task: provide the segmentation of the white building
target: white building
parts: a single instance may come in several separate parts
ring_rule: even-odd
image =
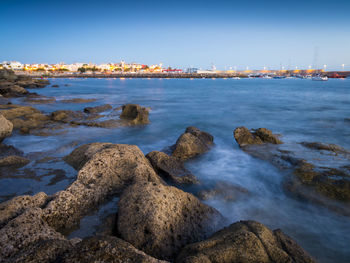
[[[23,64],[19,62],[15,61],[5,61],[0,64],[2,64],[4,68],[16,70],[22,70],[23,68]]]

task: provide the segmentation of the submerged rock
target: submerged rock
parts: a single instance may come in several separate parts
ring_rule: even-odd
[[[13,126],[12,122],[11,122],[5,118],[1,113],[0,115],[0,143],[7,137],[8,137],[12,134]]]
[[[131,124],[137,125],[144,124],[148,124],[149,122],[149,113],[148,109],[137,104],[127,104],[122,106],[122,112],[120,116],[120,118],[126,120]]]
[[[81,242],[76,245],[72,250],[63,257],[62,263],[77,263],[83,262],[90,263],[101,262],[122,263],[126,262],[159,263],[166,263],[166,261],[158,260],[152,257],[147,255],[143,252],[137,249],[127,242],[116,237],[108,236],[97,236],[93,237],[86,238]]]
[[[172,148],[173,148],[172,156],[180,159],[185,160],[192,158],[208,151],[209,151],[210,147],[213,143],[213,136],[206,132],[201,131],[195,127],[188,127],[185,132],[185,133],[181,135],[178,139],[176,143]]]
[[[84,112],[87,113],[91,114],[94,113],[98,113],[110,110],[112,109],[112,106],[109,104],[105,104],[103,105],[92,107],[88,107],[84,108]]]
[[[350,154],[350,151],[347,150],[335,144],[329,144],[317,142],[301,142],[300,144],[307,148],[320,151],[328,151],[332,152],[336,154]]]
[[[191,244],[182,249],[176,259],[176,263],[186,262],[187,263],[226,263],[230,262],[251,263],[269,263],[273,262],[280,263],[288,262],[303,263],[310,263],[314,261],[296,242],[279,230],[272,231],[262,224],[254,221],[240,221],[229,226],[215,233],[208,239],[197,243]]]
[[[213,188],[199,191],[198,196],[201,200],[207,200],[215,198],[219,198],[224,200],[227,201],[235,201],[242,196],[245,195],[249,194],[248,190],[240,186],[231,184],[226,182],[217,182],[214,186]]]
[[[23,213],[26,210],[30,208],[34,208],[41,207],[47,202],[48,198],[48,196],[43,192],[41,192],[33,196],[25,195],[15,197],[12,199],[8,201],[1,203],[0,204],[0,228],[4,226],[7,222],[19,215]]]
[[[20,156],[12,155],[11,156],[3,157],[5,158],[0,158],[0,167],[7,166],[22,167],[28,164],[31,161],[28,159]]]
[[[278,144],[282,144],[282,143],[278,138],[276,135],[272,134],[273,133],[269,130],[265,128],[260,128],[256,130],[253,130],[253,132],[249,131],[246,127],[242,126],[243,127],[239,127],[234,130],[234,137],[236,141],[239,145],[241,147],[248,145],[261,144],[265,143]]]
[[[52,112],[50,116],[51,120],[59,122],[67,123],[77,119],[82,119],[84,114],[78,111],[66,110],[58,110],[53,112]]]
[[[117,230],[122,238],[148,254],[157,258],[162,259],[171,260],[178,252],[185,245],[202,240],[218,229],[219,225],[223,224],[223,218],[218,211],[200,202],[196,197],[177,188],[160,184],[148,182],[138,183],[131,186],[124,191],[118,203]]]
[[[183,162],[176,158],[168,155],[165,153],[157,151],[152,151],[145,156],[151,163],[156,172],[160,175],[163,179],[168,180],[175,184],[193,184],[198,183],[197,178],[188,171],[184,166]]]
[[[58,230],[65,228],[69,228],[77,224],[82,216],[112,195],[119,195],[127,186],[136,182],[152,182],[161,183],[161,179],[157,175],[146,158],[137,146],[117,144],[95,153],[92,157],[80,170],[76,181],[65,190],[58,192],[53,200],[49,203],[45,209],[45,218],[49,225]],[[77,162],[77,168],[83,163],[83,159]]]
[[[68,103],[88,103],[96,101],[96,99],[88,99],[78,98],[74,98],[72,99],[68,99],[62,100],[59,102]],[[65,87],[67,85],[66,83]]]

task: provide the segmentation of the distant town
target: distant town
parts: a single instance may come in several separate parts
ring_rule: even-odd
[[[56,77],[65,76],[102,76],[106,77],[114,75],[120,75],[133,76],[135,73],[138,76],[174,76],[175,73],[177,77],[210,76],[220,77],[225,76],[254,77],[277,77],[281,76],[286,77],[292,76],[297,77],[304,77],[319,74],[327,75],[329,77],[346,77],[350,75],[350,72],[346,71],[326,71],[326,65],[321,69],[314,69],[310,66],[306,69],[300,69],[296,67],[293,69],[286,69],[283,67],[277,70],[272,70],[265,67],[260,70],[254,70],[247,68],[243,70],[239,70],[235,67],[231,67],[227,70],[217,70],[213,64],[211,69],[204,70],[197,68],[193,68],[181,69],[169,67],[163,67],[162,63],[150,65],[135,63],[127,63],[123,61],[116,63],[95,64],[93,63],[78,63],[68,64],[64,63],[50,64],[23,64],[17,61],[5,61],[0,64],[0,69],[3,68],[10,69],[19,74],[35,75]]]

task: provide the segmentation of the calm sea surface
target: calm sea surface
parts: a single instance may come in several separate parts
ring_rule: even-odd
[[[300,141],[314,141],[337,144],[350,150],[350,121],[344,120],[350,117],[350,80],[331,80],[324,82],[294,79],[275,80],[263,79],[201,79],[195,80],[183,79],[51,79],[52,84],[59,84],[60,88],[47,88],[33,91],[43,95],[56,97],[57,103],[33,106],[47,113],[60,109],[82,110],[85,106],[93,106],[108,103],[115,107],[128,103],[136,103],[150,108],[150,124],[146,126],[106,129],[86,127],[69,128],[65,134],[45,137],[15,135],[5,140],[5,144],[10,144],[33,156],[42,153],[43,157],[56,157],[48,162],[33,162],[15,174],[5,177],[0,177],[0,202],[16,195],[44,191],[50,195],[63,189],[73,181],[77,172],[59,158],[69,153],[78,145],[91,142],[108,142],[138,145],[145,154],[153,150],[161,150],[174,143],[187,126],[195,126],[214,135],[215,145],[210,152],[188,163],[187,167],[205,184],[212,184],[217,181],[233,183],[249,190],[250,194],[245,198],[232,202],[217,199],[206,202],[218,210],[232,222],[249,219],[257,220],[274,229],[280,228],[295,239],[313,256],[321,262],[350,262],[350,218],[341,216],[324,208],[296,200],[287,195],[281,185],[285,174],[267,162],[253,158],[240,149],[233,138],[233,130],[240,125],[250,128],[265,127],[281,135],[286,147],[291,147]],[[69,236],[90,236],[103,215],[117,210],[115,198],[81,221],[81,227]],[[58,102],[70,98],[96,98],[96,102],[85,104],[73,104]]]

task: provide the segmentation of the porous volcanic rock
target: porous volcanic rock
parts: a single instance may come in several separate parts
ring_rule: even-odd
[[[13,126],[12,122],[11,122],[5,118],[1,113],[0,115],[0,143],[7,137],[8,137],[12,134]]]
[[[160,184],[148,182],[138,183],[131,186],[124,191],[118,203],[117,230],[121,237],[139,249],[150,255],[159,259],[171,260],[179,251],[185,245],[202,240],[217,230],[219,225],[223,224],[224,220],[220,213],[216,210],[200,202],[196,197],[177,188]]]
[[[5,158],[0,158],[0,167],[9,166],[18,167],[22,167],[28,164],[31,161],[28,159],[20,156],[12,155],[11,156],[3,157]]]
[[[175,184],[193,184],[198,183],[197,178],[188,171],[184,166],[183,162],[177,158],[170,156],[165,153],[157,151],[152,151],[146,155],[146,156],[152,165],[155,170],[163,179],[168,180]]]
[[[143,252],[137,249],[127,242],[116,237],[108,236],[95,236],[93,237],[85,238],[82,242],[78,243],[74,248],[63,257],[62,263],[78,263],[83,262],[90,263],[101,262],[122,263],[126,262],[149,263],[166,263],[166,261],[158,260],[152,257],[147,255]]]
[[[283,263],[287,262],[304,263],[310,263],[314,261],[296,242],[279,230],[272,231],[262,224],[254,221],[239,221],[215,233],[208,239],[197,243],[191,244],[182,249],[175,262],[180,263],[184,262],[189,263],[227,263],[231,262],[248,263]]]
[[[234,130],[234,138],[241,148],[242,147],[249,145],[268,143],[275,144],[280,144],[282,143],[278,138],[276,135],[272,134],[273,133],[269,130],[265,128],[260,128],[256,130],[253,130],[253,132],[249,131],[246,127],[242,126],[243,127],[239,127]]]
[[[33,196],[27,195],[18,196],[13,198],[13,199],[0,203],[0,228],[6,224],[9,221],[22,213],[26,210],[30,208],[41,207],[47,202],[48,196],[43,192],[39,192],[39,193]]]
[[[91,114],[94,113],[98,113],[110,110],[112,109],[112,106],[109,104],[103,104],[105,105],[101,105],[93,107],[88,107],[84,108],[84,112],[87,113]]]
[[[127,186],[136,182],[152,182],[161,183],[162,181],[138,147],[133,145],[116,144],[100,151],[94,154],[90,160],[86,162],[79,172],[76,181],[65,190],[58,192],[53,200],[49,203],[45,209],[45,217],[50,226],[58,230],[74,226],[82,216],[102,202],[109,196],[120,194]]]
[[[8,222],[5,226],[0,229],[0,257],[5,259],[13,256],[17,254],[21,251],[28,246],[41,240],[56,239],[64,239],[64,236],[57,232],[53,229],[44,221],[42,217],[43,213],[42,209],[38,208],[32,208],[27,210],[23,213],[17,217]]]
[[[79,170],[84,166],[86,162],[90,160],[93,156],[95,154],[109,147],[113,147],[115,145],[111,143],[88,143],[90,144],[85,144],[80,146],[75,149],[68,155],[63,158],[65,162],[66,162],[74,168],[74,169]]]
[[[206,132],[201,131],[195,127],[188,127],[185,132],[178,139],[176,143],[172,148],[173,148],[172,156],[180,159],[185,160],[192,158],[208,151],[209,151],[210,147],[213,143],[213,136]]]
[[[149,122],[149,111],[148,109],[137,104],[127,104],[122,106],[122,112],[120,116],[121,119],[126,120],[131,124],[137,125],[144,124],[148,124]]]

